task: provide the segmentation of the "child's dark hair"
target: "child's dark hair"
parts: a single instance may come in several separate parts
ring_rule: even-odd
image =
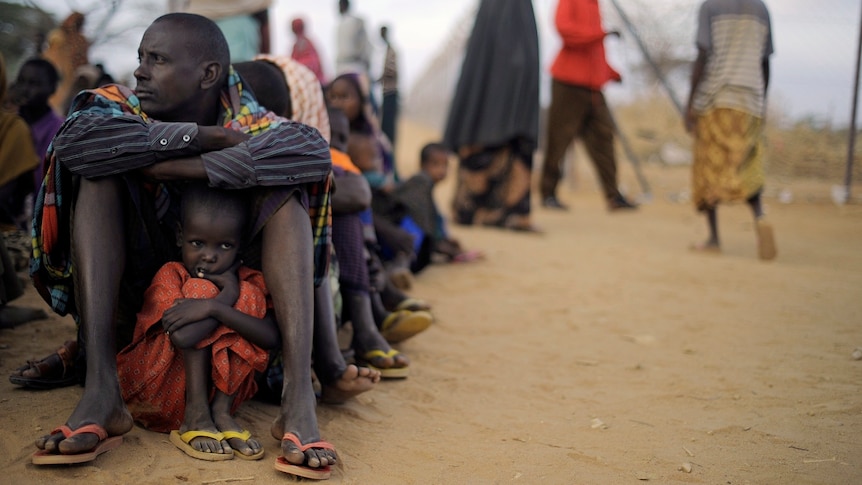
[[[26,60],[19,69],[19,73],[24,66],[30,65],[42,70],[42,71],[47,77],[50,84],[56,89],[56,87],[59,82],[59,73],[53,64],[49,61],[40,57],[33,57]]]
[[[436,142],[426,144],[421,150],[420,155],[420,164],[423,165],[430,160],[432,154],[438,152],[449,153],[448,147],[441,143]]]
[[[241,78],[246,84],[246,88],[250,87],[259,103],[278,115],[287,118],[291,118],[293,114],[289,88],[284,74],[278,66],[266,60],[256,60],[241,62],[233,64],[234,69],[238,72]]]
[[[250,211],[251,207],[247,190],[228,190],[209,187],[204,183],[193,182],[186,185],[182,191],[180,209],[180,222],[184,224],[188,209],[202,209],[209,213],[221,214],[234,213],[241,215],[242,221],[241,234],[245,237],[248,232],[248,227],[250,223]]]

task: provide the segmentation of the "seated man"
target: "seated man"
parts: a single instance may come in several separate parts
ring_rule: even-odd
[[[280,414],[272,425],[271,434],[282,441],[281,465],[292,473],[324,479],[337,457],[331,445],[320,440],[310,373],[313,287],[327,276],[329,250],[331,162],[326,141],[313,128],[289,122],[260,107],[229,65],[229,51],[223,35],[212,21],[193,14],[169,14],[156,19],[145,32],[138,51],[140,66],[135,70],[136,92],[114,85],[80,94],[73,105],[71,116],[55,139],[46,181],[36,205],[33,277],[38,290],[58,314],[73,313],[79,322],[86,359],[85,391],[65,425],[37,440],[37,447],[61,456],[97,455],[102,441],[128,432],[134,424],[123,402],[118,384],[116,354],[117,336],[129,331],[145,288],[160,265],[178,256],[171,231],[176,221],[178,197],[173,181],[199,179],[214,187],[254,190],[253,239],[243,258],[246,265],[262,269],[271,293],[282,342],[285,377]]]

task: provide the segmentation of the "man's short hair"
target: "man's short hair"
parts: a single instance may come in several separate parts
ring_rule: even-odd
[[[177,31],[183,32],[186,43],[185,47],[193,54],[198,62],[209,61],[218,62],[223,68],[223,76],[227,77],[228,67],[230,63],[230,52],[228,44],[220,28],[211,20],[203,16],[195,14],[181,12],[179,13],[169,13],[158,18],[152,23],[169,22],[175,26]]]

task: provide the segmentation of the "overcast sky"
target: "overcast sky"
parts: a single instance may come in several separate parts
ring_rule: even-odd
[[[767,0],[772,18],[776,53],[772,60],[772,82],[770,88],[770,103],[779,104],[792,117],[812,116],[818,119],[830,119],[841,126],[849,123],[860,18],[860,2],[856,0]],[[376,42],[379,26],[385,23],[390,26],[390,35],[399,50],[402,73],[402,90],[408,92],[430,60],[438,53],[458,21],[477,4],[477,0],[353,0],[353,10],[365,19],[370,33]],[[274,0],[271,12],[271,27],[274,37],[274,53],[288,54],[292,40],[288,24],[293,17],[300,16],[306,19],[310,36],[316,41],[330,73],[337,16],[337,0]],[[126,38],[93,49],[91,58],[106,64],[110,70],[121,76],[128,75],[135,68],[135,51],[142,32],[140,27],[129,29]],[[647,5],[674,5],[662,25],[673,30],[673,37],[688,45],[693,59],[694,18],[701,0],[647,0]],[[542,54],[542,69],[546,70],[560,44],[553,27],[553,12],[557,0],[534,0]],[[606,43],[610,60],[621,72],[624,78],[633,79],[627,67],[641,58],[637,48],[629,35],[624,41],[609,39]],[[90,0],[33,0],[61,18],[69,12],[69,5],[90,5]],[[624,96],[639,86],[624,84],[608,88],[610,96]],[[600,0],[608,24],[616,19],[610,0]],[[145,26],[151,19],[142,18],[150,14],[155,18],[160,12],[136,13],[140,25]],[[632,8],[632,0],[616,0],[627,10]],[[624,31],[623,25],[605,25]],[[679,92],[677,97],[684,99],[688,92]]]

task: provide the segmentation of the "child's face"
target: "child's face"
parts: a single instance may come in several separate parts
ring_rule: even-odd
[[[425,162],[422,169],[430,176],[435,183],[442,181],[446,178],[448,171],[448,164],[449,158],[447,152],[440,150],[431,151],[429,158]]]
[[[186,214],[182,229],[178,235],[178,243],[181,248],[183,264],[192,276],[200,278],[204,277],[208,274],[219,275],[230,269],[238,257],[243,219],[239,213],[231,213],[209,214],[199,210],[189,210]]]
[[[361,103],[359,95],[352,83],[344,79],[339,79],[332,83],[326,94],[327,100],[332,107],[342,110],[349,120],[354,120],[359,117],[361,110]]]
[[[43,69],[35,65],[27,64],[22,67],[12,88],[13,101],[20,106],[42,106],[47,105],[47,100],[53,93],[55,89]]]

